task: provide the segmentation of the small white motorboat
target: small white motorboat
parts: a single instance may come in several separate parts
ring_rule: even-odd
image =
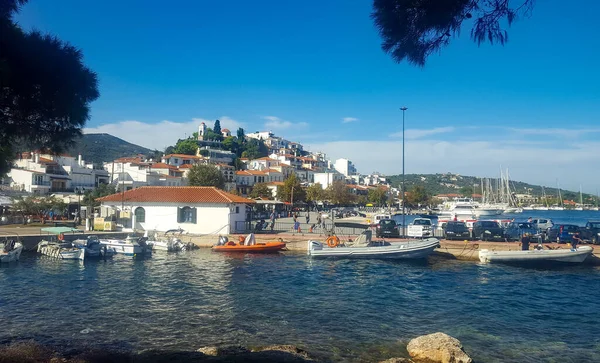
[[[170,232],[180,232],[181,235],[182,230],[170,230],[166,232],[164,237],[157,237],[157,232],[153,233],[151,237],[149,237],[149,233],[150,232],[146,231],[143,237],[147,239],[146,244],[154,251],[162,251],[173,252],[184,251],[188,249],[188,245],[184,243],[178,238],[174,237],[169,237],[166,235]]]
[[[582,246],[575,249],[553,249],[547,250],[541,249],[537,249],[521,251],[496,251],[485,249],[479,251],[479,258],[482,263],[511,263],[515,264],[540,263],[581,263],[593,252],[593,248],[589,246]]]
[[[127,256],[139,256],[147,254],[151,254],[152,250],[150,246],[147,245],[144,238],[129,235],[124,239],[100,239],[101,245],[106,246],[115,250],[119,254],[123,254]]]
[[[95,235],[91,235],[84,239],[77,239],[72,242],[75,247],[81,248],[85,248],[85,256],[88,258],[109,258],[113,256],[117,253],[115,249],[101,244],[99,238]]]
[[[12,240],[8,240],[4,244],[0,244],[0,263],[8,263],[18,261],[20,257],[21,253],[23,249],[23,245],[19,242]]]
[[[340,244],[339,238],[333,235],[328,238],[326,244],[312,240],[308,241],[308,255],[315,257],[359,258],[363,259],[367,258],[378,259],[420,259],[425,258],[440,246],[438,238],[430,238],[401,242],[391,243],[384,241],[371,241],[372,231],[366,230],[361,233],[353,242],[349,243]]]

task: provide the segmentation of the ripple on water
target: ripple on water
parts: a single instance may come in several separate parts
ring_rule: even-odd
[[[298,344],[336,360],[370,361],[406,354],[405,346],[409,339],[421,334],[443,331],[460,339],[473,357],[482,362],[570,362],[599,361],[600,322],[596,314],[600,307],[600,269],[583,267],[555,270],[528,269],[433,259],[429,262],[313,260],[301,255],[227,255],[201,250],[182,254],[156,254],[147,260],[133,260],[121,256],[109,261],[61,262],[26,254],[18,264],[0,268],[0,313],[7,318],[0,330],[0,341],[34,338],[48,344],[115,347],[138,350],[155,349],[196,349],[200,346],[233,342],[248,345],[279,343]]]

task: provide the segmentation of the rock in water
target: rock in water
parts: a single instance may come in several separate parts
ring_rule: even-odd
[[[272,345],[270,346],[253,349],[253,352],[282,352],[291,354],[307,360],[311,360],[311,359],[307,352],[304,350],[292,345]]]
[[[229,356],[243,354],[251,352],[247,348],[240,346],[233,345],[231,346],[219,346],[221,347],[212,346],[200,348],[196,351],[206,355],[211,356]]]
[[[385,360],[378,363],[414,363],[411,359],[405,358],[392,358]]]
[[[407,349],[411,357],[418,360],[420,359],[443,363],[472,363],[472,359],[463,351],[463,347],[459,340],[441,332],[437,332],[437,333],[421,336],[411,340],[407,345]]]

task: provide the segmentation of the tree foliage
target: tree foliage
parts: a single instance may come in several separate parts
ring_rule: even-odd
[[[472,22],[471,38],[479,44],[486,42],[504,44],[508,39],[508,35],[501,25],[505,20],[509,27],[519,16],[529,15],[533,6],[534,0],[448,0],[444,1],[434,0],[374,0],[372,18],[383,40],[381,47],[385,52],[390,54],[396,62],[406,61],[419,66],[423,66],[428,56],[448,45],[452,37],[458,35],[465,21]]]
[[[277,188],[277,197],[279,200],[292,203],[306,200],[306,191],[302,187],[300,181],[295,174],[291,174],[284,182],[284,185]]]
[[[16,146],[23,146],[55,152],[62,152],[70,146],[81,133],[82,128],[89,117],[90,103],[99,97],[96,74],[86,67],[82,61],[83,55],[80,50],[50,35],[44,35],[37,31],[25,32],[12,20],[12,16],[26,0],[1,0],[0,5],[0,70],[0,173],[6,172],[10,167]]]
[[[341,205],[346,205],[351,204],[355,202],[355,195],[352,194],[349,189],[343,181],[333,181],[333,183],[327,188],[326,193],[327,198],[332,204]]]
[[[377,206],[385,205],[388,199],[387,192],[384,188],[378,187],[376,188],[370,189],[368,192],[367,200],[371,203]]]
[[[194,165],[190,170],[188,174],[188,185],[193,186],[213,186],[218,188],[223,189],[225,184],[225,180],[220,170],[214,166],[203,164],[198,165]]]
[[[314,203],[322,200],[325,199],[325,192],[322,187],[323,186],[319,183],[315,183],[311,185],[306,189],[306,194],[307,200]]]
[[[252,192],[248,195],[252,198],[255,198],[272,199],[273,196],[271,190],[265,183],[256,183],[252,188]]]
[[[195,138],[188,138],[186,139],[179,139],[173,149],[173,153],[178,154],[192,155],[196,155],[198,148],[198,144]]]
[[[116,189],[114,185],[110,184],[100,184],[98,187],[92,190],[87,190],[84,194],[82,200],[82,204],[93,208],[98,206],[101,204],[96,199],[106,196],[111,195],[116,193]]]
[[[415,185],[407,192],[405,205],[413,208],[428,204],[431,200],[431,196],[422,185]]]
[[[249,139],[244,145],[243,150],[240,157],[245,157],[250,159],[254,159],[262,157],[268,156],[268,148],[265,143],[261,140],[253,139]]]
[[[214,124],[213,130],[214,134],[221,135],[222,138],[222,131],[220,123],[220,120],[217,119]]]
[[[246,142],[245,141],[245,134],[244,129],[240,127],[241,128],[238,128],[236,135],[238,140],[242,143]]]
[[[63,215],[67,209],[67,204],[62,200],[53,196],[47,197],[28,196],[24,197],[20,196],[13,199],[12,209],[24,216],[29,215],[34,215],[38,216],[47,215],[52,212],[58,215]]]

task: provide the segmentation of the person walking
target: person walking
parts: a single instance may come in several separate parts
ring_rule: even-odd
[[[275,211],[272,211],[271,215],[270,216],[270,227],[272,233],[274,229],[275,219],[276,221]]]
[[[306,219],[306,224],[309,224],[310,220],[310,214],[307,210]]]
[[[529,234],[530,233],[524,233],[521,239],[521,246],[523,251],[528,251],[529,249],[530,244],[531,240]]]
[[[582,243],[583,241],[580,237],[580,236],[579,232],[575,232],[575,233],[572,237],[571,246],[572,250],[576,250],[577,246],[577,244]]]

